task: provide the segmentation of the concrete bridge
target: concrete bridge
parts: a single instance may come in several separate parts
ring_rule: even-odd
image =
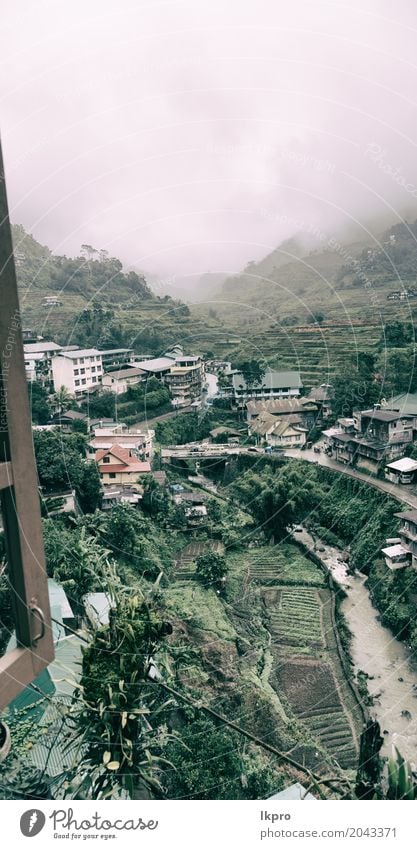
[[[242,455],[263,455],[264,451],[255,447],[249,446],[207,443],[199,443],[188,445],[170,446],[161,449],[161,458],[164,462],[173,459],[190,459],[194,460],[203,459],[220,459],[226,457],[232,457]]]

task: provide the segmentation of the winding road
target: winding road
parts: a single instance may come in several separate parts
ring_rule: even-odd
[[[311,450],[303,451],[301,454],[299,450],[288,450],[284,452],[284,456],[318,464],[335,472],[349,476],[388,494],[392,497],[400,502],[408,505],[414,509],[417,509],[417,493],[414,486],[402,485],[403,486],[393,484],[388,481],[378,479],[369,474],[358,471],[333,460],[323,453],[318,454]]]

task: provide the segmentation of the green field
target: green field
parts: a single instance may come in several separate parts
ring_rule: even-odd
[[[250,578],[263,585],[284,584],[289,584],[321,587],[325,585],[325,579],[323,573],[306,557],[302,554],[296,546],[290,544],[282,543],[280,545],[264,547],[253,552],[249,552],[246,556],[249,566]]]

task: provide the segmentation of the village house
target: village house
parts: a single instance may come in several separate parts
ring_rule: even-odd
[[[138,460],[151,460],[153,456],[153,440],[155,433],[152,429],[141,431],[127,433],[116,433],[114,430],[107,433],[106,429],[96,429],[93,438],[90,439],[87,448],[87,454],[89,459],[94,459],[96,452],[109,449],[116,443],[121,447],[129,451],[131,456],[135,456]]]
[[[294,414],[275,416],[268,412],[261,412],[258,417],[252,420],[249,429],[249,434],[257,437],[259,441],[263,442],[272,447],[300,447],[305,444],[307,437],[308,430],[303,425],[303,420],[301,416]]]
[[[196,356],[188,357],[177,357],[168,374],[165,381],[172,395],[172,403],[178,406],[186,406],[201,397],[204,380],[204,364],[201,358]]]
[[[329,384],[321,384],[320,386],[312,388],[307,396],[306,396],[308,400],[314,402],[318,408],[318,418],[324,420],[331,417],[332,413],[333,387]]]
[[[388,409],[394,411],[399,412],[403,415],[413,415],[417,418],[417,393],[413,393],[402,393],[396,396],[394,396],[388,401],[381,401],[381,407],[384,409]]]
[[[126,485],[141,492],[143,488],[138,480],[140,475],[151,473],[151,467],[149,461],[139,461],[136,455],[131,449],[123,447],[117,444],[113,444],[110,448],[97,450],[95,456],[103,486]]]
[[[376,474],[381,463],[385,461],[391,461],[401,457],[412,441],[416,424],[414,416],[405,416],[399,412],[378,408],[362,411],[354,411],[353,418],[353,426],[351,419],[339,419],[340,427],[332,431],[331,435],[328,439],[330,448],[338,461],[349,464],[356,464]]]
[[[170,485],[171,500],[176,504],[184,506],[185,510],[185,516],[188,527],[200,525],[206,522],[208,513],[206,503],[208,497],[206,493],[186,490],[180,485]]]
[[[375,409],[362,411],[358,414],[358,430],[365,436],[381,442],[385,442],[391,445],[408,443],[413,441],[413,428],[415,428],[415,421],[414,416],[404,415],[402,413],[385,409],[381,409],[377,406]]]
[[[417,461],[406,457],[404,457],[390,463],[385,468],[385,478],[396,485],[400,484],[407,485],[415,482],[417,478]]]
[[[285,398],[281,399],[259,400],[248,401],[246,407],[246,411],[248,427],[250,433],[254,421],[264,414],[268,414],[274,417],[276,421],[281,418],[295,415],[299,417],[301,425],[308,430],[314,426],[318,412],[318,408],[316,404],[307,398]]]
[[[265,440],[268,445],[274,447],[300,447],[306,443],[308,431],[302,427],[301,419],[297,416],[290,416],[283,419],[274,425],[272,430],[268,431],[265,436]]]
[[[262,382],[257,385],[248,385],[243,375],[239,372],[233,373],[231,380],[231,392],[232,400],[236,406],[245,406],[250,400],[257,399],[261,400],[264,399],[296,398],[300,396],[302,385],[300,373],[295,371],[277,371],[267,368],[262,378]]]
[[[398,533],[398,537],[385,540],[386,544],[382,551],[386,564],[389,569],[394,570],[410,566],[417,568],[417,510],[408,510],[394,515],[402,521]]]
[[[220,426],[213,429],[208,433],[212,441],[232,443],[239,443],[242,436],[241,432],[232,428],[224,426]]]
[[[109,372],[103,375],[102,382],[102,387],[107,391],[111,391],[117,395],[126,393],[129,388],[143,382],[146,378],[146,373],[142,368],[129,367]]]
[[[228,375],[232,370],[232,366],[230,361],[212,359],[205,361],[205,366],[206,370],[215,374],[222,372]]]
[[[83,422],[87,428],[88,415],[75,410],[68,410],[64,412],[56,413],[53,417],[53,423],[60,427],[64,433],[70,433],[73,429],[75,423]]]
[[[91,433],[98,435],[98,431],[106,431],[106,433],[118,432],[118,433],[122,432],[128,428],[124,423],[120,423],[116,422],[113,418],[109,417],[103,417],[101,418],[94,418],[88,420],[88,428]]]
[[[175,356],[173,355],[167,354],[163,356],[139,361],[136,360],[132,363],[134,367],[142,369],[145,373],[145,378],[155,377],[163,382],[170,372],[171,367],[175,362]]]
[[[105,488],[102,499],[102,508],[104,511],[109,510],[117,504],[127,503],[135,507],[139,505],[142,499],[142,493],[132,487],[124,485],[116,488],[108,486]]]

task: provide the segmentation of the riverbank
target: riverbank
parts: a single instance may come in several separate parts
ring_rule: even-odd
[[[340,550],[314,538],[305,529],[294,536],[318,557],[337,583],[342,587],[346,594],[341,604],[341,609],[351,632],[350,653],[353,661],[356,678],[359,672],[365,673],[368,692],[372,700],[369,713],[380,725],[384,741],[380,755],[387,757],[392,756],[392,746],[397,747],[401,753],[415,768],[417,764],[417,666],[407,646],[395,638],[389,630],[381,624],[378,612],[373,606],[369,591],[365,585],[366,577],[360,573],[351,574],[347,563],[343,558]]]

